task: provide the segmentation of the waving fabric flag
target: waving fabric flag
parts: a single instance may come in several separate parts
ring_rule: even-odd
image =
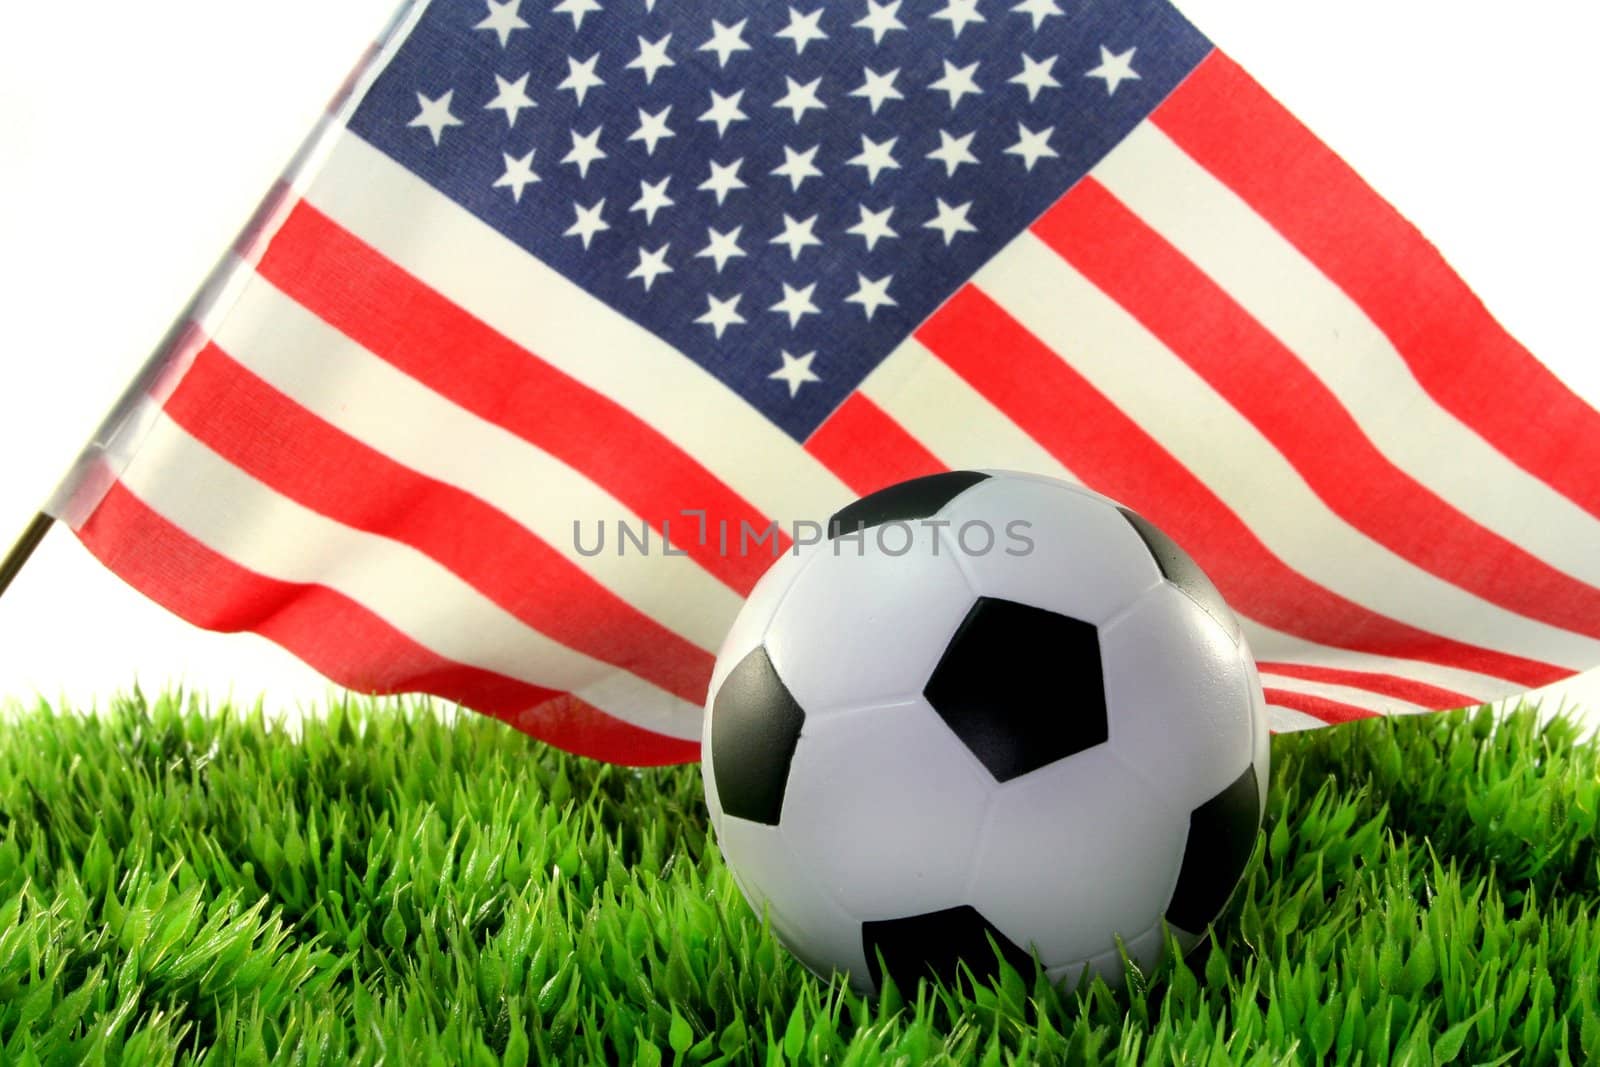
[[[639,764],[696,759],[702,700],[718,642],[745,594],[796,528],[892,481],[955,467],[1017,468],[1077,480],[1142,512],[1186,545],[1242,616],[1280,729],[1487,701],[1600,665],[1600,418],[1503,331],[1424,239],[1242,71],[1161,0],[901,0],[749,5],[723,0],[438,0],[408,4],[87,463],[59,510],[99,559],[154,599],[202,627],[260,632],[352,689],[437,693],[583,754]],[[776,524],[775,539],[741,552],[741,534]]]

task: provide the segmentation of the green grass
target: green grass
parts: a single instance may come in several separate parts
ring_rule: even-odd
[[[125,700],[96,718],[23,708],[0,723],[0,1063],[29,1064],[216,1062],[525,1064],[542,1062],[834,1064],[1027,1063],[1600,1063],[1600,853],[1596,841],[1600,746],[1577,743],[1574,727],[1522,713],[1496,728],[1485,713],[1378,722],[1276,739],[1269,815],[1248,875],[1208,953],[1187,962],[1173,957],[1117,994],[1098,983],[1063,993],[1009,969],[994,984],[890,989],[873,1003],[814,979],[780,949],[740,897],[708,836],[697,768],[638,772],[562,756],[480,716],[444,723],[425,704],[350,704],[307,722],[298,741],[255,713],[208,714],[173,697]]]

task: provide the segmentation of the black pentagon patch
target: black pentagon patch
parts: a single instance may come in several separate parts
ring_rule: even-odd
[[[997,598],[980,597],[956,632],[923,692],[925,699],[997,780],[1001,783],[1107,741],[1109,736],[1098,634],[1094,625],[1047,610]]]
[[[1126,508],[1118,509],[1145,543],[1164,577],[1215,619],[1237,645],[1242,633],[1237,617],[1210,579],[1193,559],[1171,538],[1147,519]]]
[[[1171,925],[1198,935],[1223,912],[1252,853],[1260,823],[1260,799],[1254,767],[1247,767],[1241,776],[1192,813],[1178,882],[1164,916]]]
[[[725,813],[754,822],[778,825],[790,767],[804,721],[804,713],[776,672],[765,649],[760,646],[745,657],[724,680],[712,703],[711,757],[717,790]]]
[[[962,492],[990,476],[982,473],[967,471],[953,471],[913,479],[885,488],[860,499],[837,512],[829,521],[829,539],[835,539],[842,533],[870,528],[890,522],[922,519],[931,517]]]
[[[964,962],[981,984],[999,973],[999,964],[988,938],[1017,972],[1027,977],[1033,974],[1032,956],[1006,937],[971,905],[962,906],[900,919],[862,922],[863,945],[873,983],[881,988],[882,980],[879,958],[899,983],[914,984],[917,978],[927,972],[954,987],[960,962]]]

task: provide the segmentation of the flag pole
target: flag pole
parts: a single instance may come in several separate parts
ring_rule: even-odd
[[[86,464],[98,454],[103,454],[131,417],[152,383],[169,370],[170,364],[191,323],[199,321],[202,311],[218,294],[233,274],[235,253],[230,249],[218,262],[160,344],[131,382],[45,507],[59,510],[69,489],[83,476]],[[347,120],[357,81],[387,47],[400,36],[409,21],[414,22],[427,7],[427,0],[401,0],[387,27],[330,104],[325,119],[316,126],[291,161],[277,187],[268,194],[234,242],[233,249],[242,247],[250,236],[258,233],[273,211],[282,206],[281,191],[292,188],[294,177],[307,166],[331,125]],[[0,563],[0,598],[4,595],[56,521],[47,511],[38,513]],[[76,526],[76,520],[68,516],[68,523]]]
[[[14,579],[31,557],[55,521],[53,517],[41,511],[34,518],[0,564],[0,598],[4,595]]]

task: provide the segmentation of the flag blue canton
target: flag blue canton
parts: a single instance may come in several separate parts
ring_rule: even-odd
[[[1208,53],[1210,44],[1162,0],[904,0],[755,5],[715,0],[434,0],[373,85],[350,122],[351,130],[548,265],[696,361],[795,438],[803,440],[938,306],[1127,136]]]

